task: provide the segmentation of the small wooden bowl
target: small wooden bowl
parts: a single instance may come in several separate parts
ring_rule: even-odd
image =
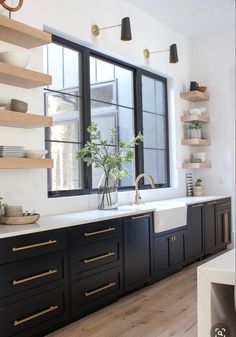
[[[207,88],[206,86],[200,86],[196,89],[201,92],[205,92]]]
[[[9,225],[23,225],[35,223],[40,217],[40,215],[38,214],[32,214],[34,215],[29,215],[18,217],[14,217],[0,216],[0,224]]]

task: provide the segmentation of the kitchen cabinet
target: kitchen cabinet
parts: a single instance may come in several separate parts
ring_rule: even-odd
[[[216,212],[216,207],[217,201],[212,201],[214,202],[209,202],[204,204],[204,254],[205,256],[216,252],[217,250],[217,233]]]
[[[227,245],[231,242],[231,203],[229,198],[227,199],[222,200],[216,204],[216,217],[217,237],[217,247],[218,251],[223,250],[221,249],[226,249]]]
[[[123,291],[123,241],[122,237],[123,231],[123,219],[118,218],[110,220],[102,221],[85,225],[72,227],[69,231],[70,261],[70,273],[72,298],[71,299],[72,311],[71,316],[77,318],[81,317],[111,303],[119,298]]]
[[[204,220],[203,215],[203,204],[193,204],[195,205],[190,205],[188,206],[187,215],[186,238],[186,263],[191,263],[195,261],[203,256],[203,230],[204,232],[203,224]]]
[[[150,282],[151,282],[153,272],[152,269],[152,236],[153,226],[152,213],[147,213],[149,214],[144,214],[125,218],[124,223],[124,267],[125,287],[125,291],[129,292],[138,288],[142,287]]]
[[[183,230],[174,231],[170,231],[158,234],[158,236],[154,238],[154,280],[157,281],[162,279],[179,270],[183,267],[185,259],[185,240],[186,232],[183,228]]]

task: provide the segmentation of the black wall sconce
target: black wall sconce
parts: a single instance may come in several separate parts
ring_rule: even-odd
[[[177,63],[178,61],[178,57],[177,46],[176,44],[172,44],[169,49],[165,50],[155,51],[152,52],[148,50],[150,49],[144,49],[143,54],[145,58],[149,58],[151,54],[155,53],[168,52],[169,52],[169,63]]]
[[[91,27],[91,31],[94,37],[99,35],[101,30],[109,29],[112,28],[117,27],[121,27],[121,40],[124,41],[128,41],[132,40],[131,28],[130,23],[130,18],[128,17],[124,17],[121,22],[121,24],[105,27],[100,28],[98,25],[94,25]]]

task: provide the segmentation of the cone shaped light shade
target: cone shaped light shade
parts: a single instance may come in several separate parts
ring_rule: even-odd
[[[169,62],[172,63],[177,63],[178,61],[178,57],[177,46],[176,44],[172,44],[170,47]]]
[[[132,37],[130,23],[130,18],[128,17],[126,17],[122,19],[121,26],[121,40],[125,41],[129,41],[132,40]]]

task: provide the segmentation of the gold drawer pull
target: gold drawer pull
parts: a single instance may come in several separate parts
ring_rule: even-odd
[[[204,205],[202,204],[197,204],[195,205],[191,205],[192,208],[200,207]]]
[[[132,216],[132,220],[134,220],[144,218],[150,218],[150,215],[145,214],[147,215],[136,216]]]
[[[89,292],[85,292],[85,296],[87,297],[95,294],[105,290],[109,288],[113,287],[117,284],[114,282],[110,282],[110,283],[102,287],[95,290]]]
[[[224,206],[228,206],[232,203],[229,202],[225,203],[219,204],[219,207]]]
[[[228,213],[224,213],[223,216],[223,224],[224,228],[223,226],[224,234],[224,242],[227,243],[228,243],[230,239],[229,238],[229,215]]]
[[[99,260],[112,256],[116,254],[115,252],[109,252],[106,254],[102,255],[92,258],[88,259],[84,259],[83,262],[84,263],[86,264]]]
[[[97,235],[108,232],[114,231],[116,228],[114,227],[110,227],[108,228],[103,230],[91,232],[85,232],[84,235],[86,237]]]
[[[55,268],[55,270],[50,270],[47,272],[43,273],[33,276],[18,280],[14,280],[12,283],[14,286],[17,285],[31,281],[44,277],[57,273],[58,272]]]
[[[214,205],[218,203],[215,201],[211,202],[206,203],[209,205]]]
[[[31,320],[39,317],[56,310],[60,307],[57,306],[49,306],[51,307],[47,309],[32,315],[32,316],[27,317],[21,320],[15,320],[14,322],[14,326],[17,326],[25,323]]]
[[[18,247],[14,247],[12,248],[12,252],[16,252],[29,249],[45,246],[55,244],[57,243],[57,240],[48,240],[50,241],[34,244],[26,246]]]

